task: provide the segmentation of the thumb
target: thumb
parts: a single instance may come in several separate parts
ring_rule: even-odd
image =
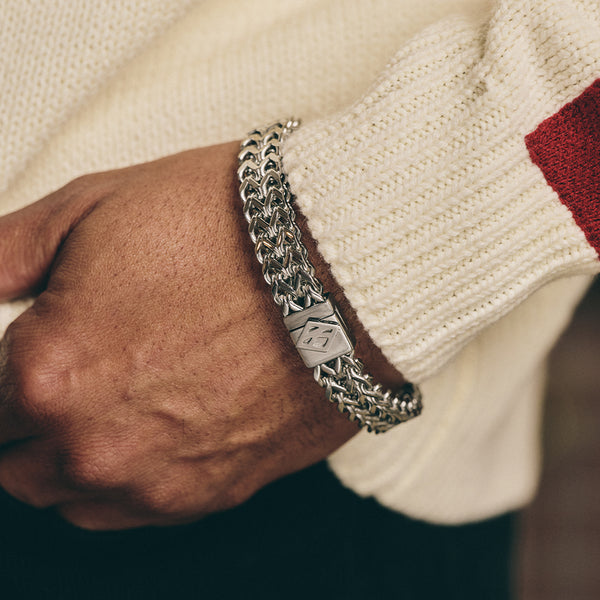
[[[0,300],[14,299],[36,291],[44,284],[59,247],[72,229],[85,209],[78,203],[69,202],[69,194],[64,194],[64,188],[14,213],[0,217]]]

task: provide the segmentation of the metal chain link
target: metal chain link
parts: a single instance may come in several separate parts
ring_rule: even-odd
[[[295,213],[292,206],[293,197],[281,165],[280,145],[285,137],[300,125],[297,121],[290,120],[284,124],[278,123],[264,129],[252,131],[240,147],[238,174],[244,215],[249,225],[249,234],[255,246],[255,253],[262,267],[263,276],[270,287],[275,301],[282,308],[284,318],[328,301],[322,285],[307,255],[307,250],[301,241],[301,233],[295,221]],[[314,367],[314,379],[324,388],[327,398],[361,426],[376,433],[385,432],[397,424],[419,415],[422,409],[420,389],[409,382],[395,393],[373,382],[372,377],[364,372],[364,367],[351,348],[343,354]],[[334,316],[322,321],[333,329],[343,327],[343,322]]]

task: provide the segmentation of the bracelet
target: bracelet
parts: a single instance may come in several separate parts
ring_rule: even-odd
[[[422,407],[420,389],[409,382],[396,392],[386,390],[364,371],[364,365],[354,354],[353,342],[338,308],[324,291],[301,241],[301,233],[295,221],[295,214],[292,206],[293,198],[281,164],[280,147],[285,137],[299,126],[299,122],[291,120],[284,124],[278,123],[264,129],[253,131],[240,146],[238,176],[244,215],[249,225],[249,233],[266,282],[270,287],[275,303],[281,307],[285,324],[300,355],[307,367],[314,368],[314,378],[325,390],[327,399],[337,405],[340,412],[346,412],[350,419],[372,432],[381,433],[420,414]]]

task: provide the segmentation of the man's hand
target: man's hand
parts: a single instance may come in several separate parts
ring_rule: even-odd
[[[0,299],[41,291],[33,306],[11,325],[0,345],[0,486],[20,500],[38,507],[56,507],[67,520],[89,529],[113,529],[184,522],[239,504],[270,481],[323,459],[358,430],[329,403],[297,356],[255,260],[238,200],[235,176],[237,143],[192,151],[126,169],[82,177],[31,206],[0,219]]]

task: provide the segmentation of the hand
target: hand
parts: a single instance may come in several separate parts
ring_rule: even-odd
[[[27,208],[0,219],[0,298],[12,298],[34,291],[41,292],[32,307],[10,326],[0,346],[0,486],[17,498],[36,507],[55,507],[70,522],[88,529],[114,529],[185,522],[239,504],[270,481],[321,460],[357,432],[357,427],[330,405],[295,352],[255,260],[240,207],[235,176],[237,143],[190,151],[126,169],[84,176]],[[361,343],[378,376],[396,383],[401,382],[361,331]],[[334,284],[313,247],[311,251],[330,286]],[[350,312],[351,326],[361,327]]]

